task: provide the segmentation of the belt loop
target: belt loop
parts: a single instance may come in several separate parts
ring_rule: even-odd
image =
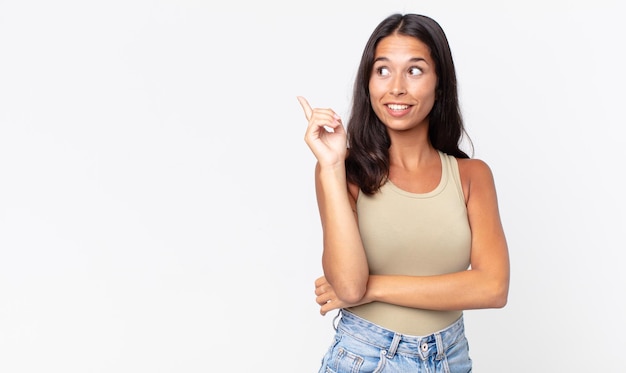
[[[401,334],[396,333],[395,332],[390,346],[387,352],[387,358],[391,358],[390,359],[394,357],[396,352],[397,352],[398,346],[401,340],[402,336]]]
[[[332,323],[333,327],[336,333],[338,330],[338,319],[341,315],[342,313],[342,309],[339,309],[335,317],[333,318]]]
[[[445,353],[442,338],[440,333],[435,333],[436,345],[437,352],[436,359],[437,360],[441,360],[445,357]]]

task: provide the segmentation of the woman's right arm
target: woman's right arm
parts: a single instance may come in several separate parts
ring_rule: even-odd
[[[316,167],[316,191],[323,232],[323,245],[322,264],[327,281],[334,287],[337,297],[348,303],[359,302],[365,293],[369,274],[367,261],[361,240],[357,222],[355,198],[348,191],[346,180],[345,168],[334,168],[326,169],[318,163]]]
[[[338,115],[330,109],[312,109],[304,98],[298,97],[309,122],[305,136],[305,141],[317,158],[317,163],[315,171],[316,194],[323,232],[323,243],[322,264],[325,277],[334,290],[337,297],[347,303],[357,303],[365,293],[369,276],[369,270],[357,223],[355,196],[349,192],[345,167],[345,158],[347,151],[346,134]],[[330,127],[332,131],[325,130]]]

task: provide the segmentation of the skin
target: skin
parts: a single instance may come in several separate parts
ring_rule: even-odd
[[[317,197],[324,236],[322,262],[325,275],[315,280],[315,295],[322,315],[333,310],[378,301],[409,307],[434,310],[460,310],[504,307],[508,298],[510,270],[508,249],[499,213],[496,191],[492,172],[486,163],[477,159],[457,159],[472,233],[470,268],[461,272],[431,276],[369,275],[367,261],[359,233],[356,203],[359,191],[358,186],[347,183],[344,162],[346,154],[346,134],[339,116],[331,109],[312,108],[303,96],[298,98],[308,122],[304,140],[318,160],[315,172]],[[369,83],[371,105],[374,111],[385,125],[391,139],[389,179],[397,186],[412,193],[423,193],[433,190],[439,183],[442,167],[437,151],[428,141],[429,113],[436,99],[437,78],[434,64],[427,46],[416,38],[400,35],[390,35],[379,42],[375,54],[375,63]],[[332,128],[330,133],[324,126]]]

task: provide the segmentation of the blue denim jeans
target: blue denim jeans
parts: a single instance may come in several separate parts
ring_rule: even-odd
[[[337,325],[333,342],[323,358],[319,373],[387,373],[396,372],[405,373],[409,372],[430,373],[438,372],[453,373],[468,373],[472,371],[472,362],[469,356],[469,347],[464,331],[463,316],[447,328],[426,336],[403,335],[379,326],[363,319],[343,309],[337,316],[341,316]]]

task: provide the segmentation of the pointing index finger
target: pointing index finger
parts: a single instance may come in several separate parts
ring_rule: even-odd
[[[304,111],[305,115],[307,120],[310,120],[312,113],[312,109],[308,102],[305,98],[301,96],[297,96],[297,98]]]

